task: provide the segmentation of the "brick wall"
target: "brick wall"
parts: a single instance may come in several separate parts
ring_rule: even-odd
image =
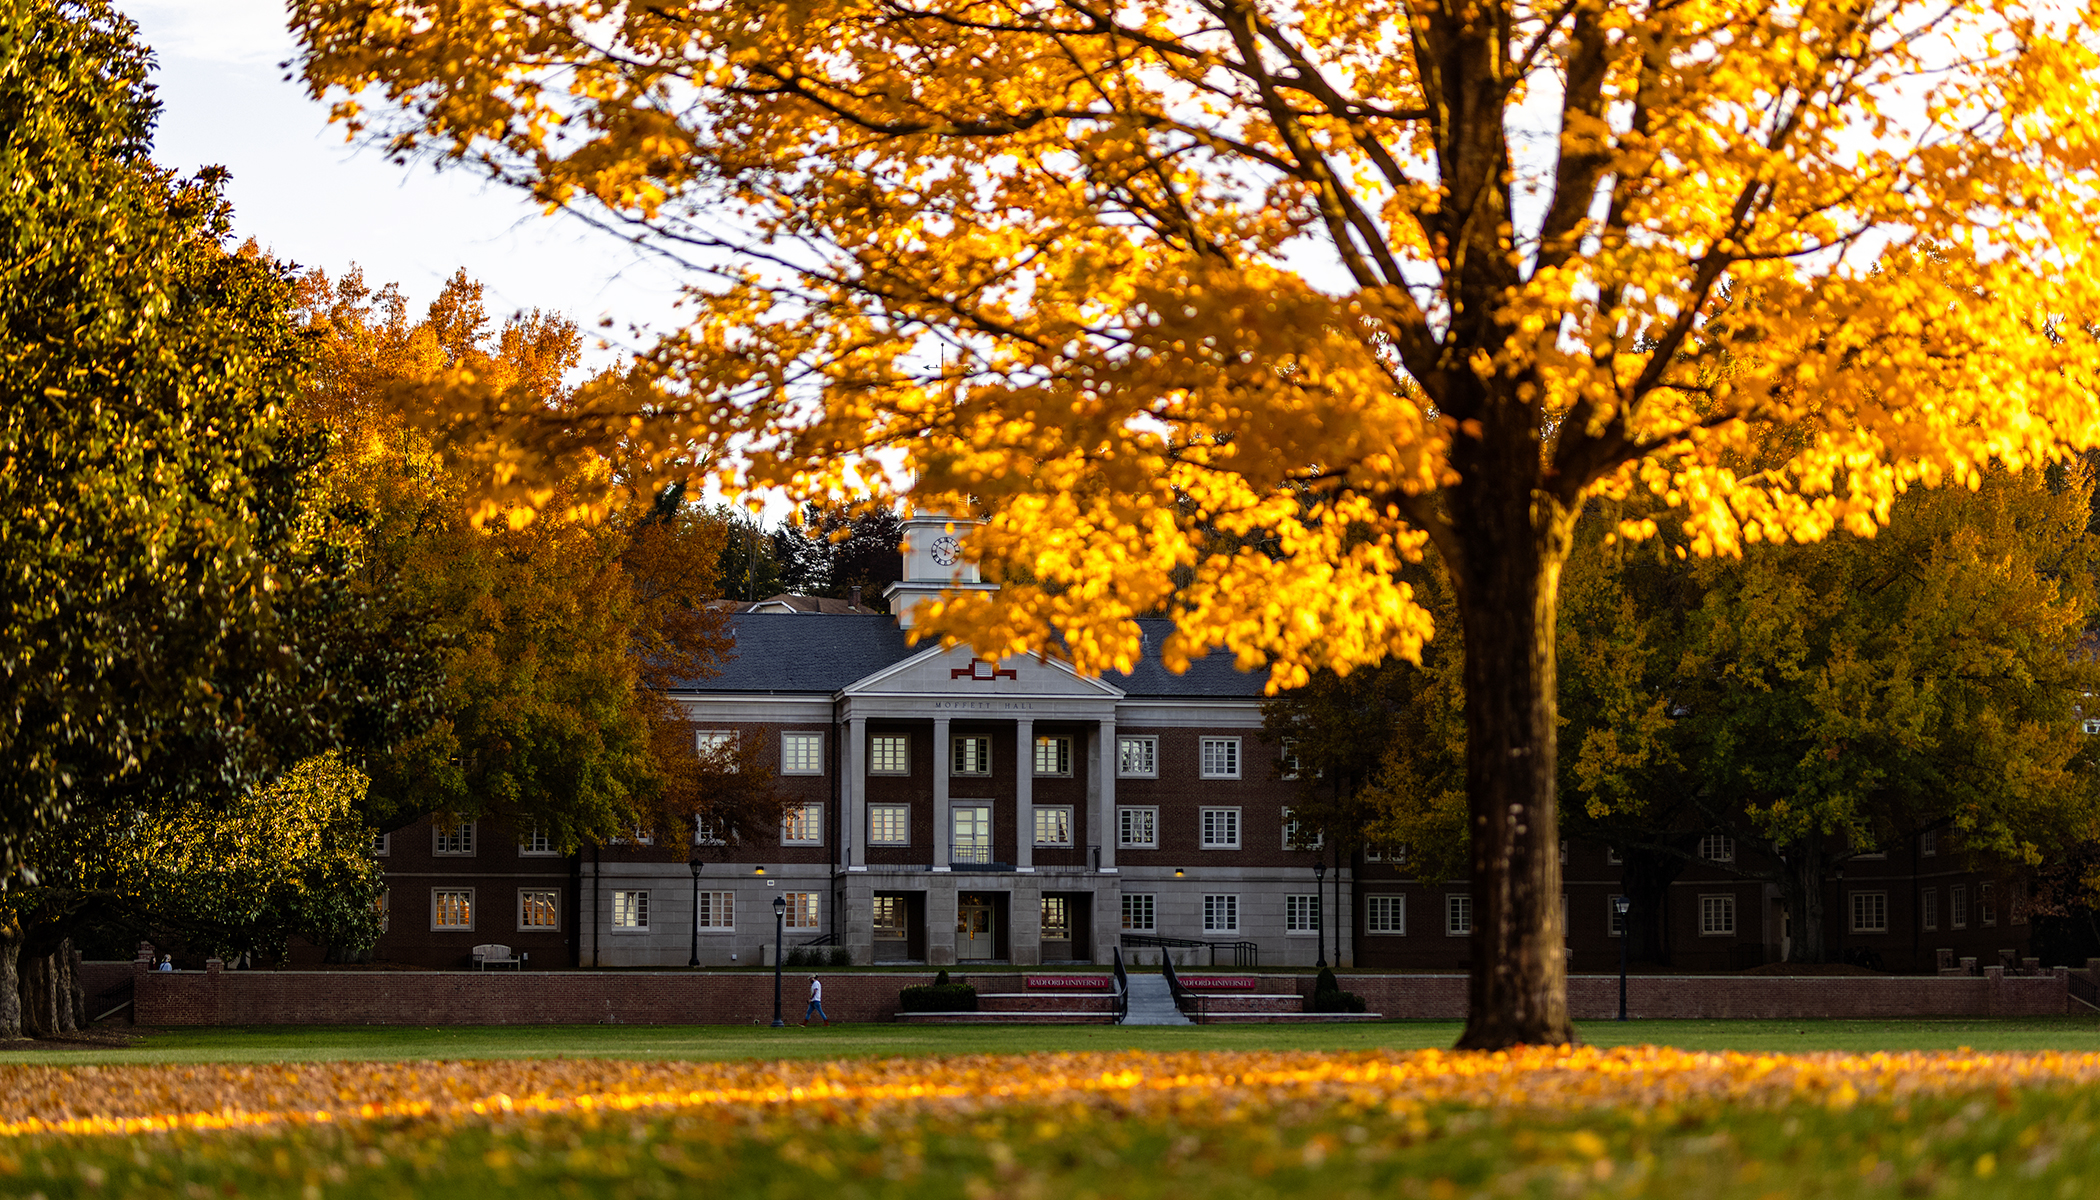
[[[146,1026],[273,1025],[748,1024],[772,1019],[774,978],[771,973],[218,971],[140,972],[134,978],[136,1021]],[[931,974],[825,975],[825,1010],[832,1019],[859,1022],[893,1020],[901,988],[932,982]],[[798,1022],[806,1005],[808,975],[789,973],[783,983],[782,1016]]]
[[[1700,976],[1631,976],[1628,981],[1628,1016],[1655,1019],[1766,1019],[1971,1017],[2064,1015],[2070,1007],[2065,973],[2007,978],[1994,967],[1981,977],[1953,978],[1882,976],[1797,977],[1742,975]],[[1364,996],[1369,1009],[1390,1018],[1463,1019],[1468,981],[1464,975],[1342,976],[1341,986]],[[1578,975],[1569,977],[1569,1008],[1575,1020],[1602,1020],[1617,1016],[1618,976]]]
[[[137,1022],[148,1026],[308,1024],[744,1024],[772,1019],[771,973],[218,971],[139,972],[134,977]],[[1980,977],[1633,976],[1628,983],[1628,1015],[1648,1019],[1980,1017],[2064,1015],[2069,1006],[2066,974],[2008,977],[1994,967]],[[1462,1019],[1468,980],[1462,975],[1355,975],[1342,977],[1343,986],[1364,996],[1371,1010],[1393,1019]],[[932,981],[930,974],[825,975],[826,1010],[836,1021],[892,1021],[901,988]],[[1570,1009],[1576,1020],[1607,1020],[1617,1013],[1617,976],[1582,975],[1569,978]],[[1310,976],[1263,976],[1260,993],[1310,995]],[[785,978],[783,1016],[798,1021],[806,998],[806,973]],[[956,976],[987,993],[1021,992],[1019,975]],[[1207,997],[1206,1006],[1226,1012],[1245,994]]]

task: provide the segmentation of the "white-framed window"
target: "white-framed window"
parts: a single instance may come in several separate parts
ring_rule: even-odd
[[[908,775],[910,771],[910,736],[905,734],[877,734],[870,737],[869,773],[877,775]]]
[[[1858,860],[1885,860],[1888,856],[1886,850],[1874,850],[1857,853],[1853,857]]]
[[[906,804],[875,804],[869,806],[869,846],[901,847],[910,845],[910,807]]]
[[[1731,836],[1720,834],[1709,834],[1702,837],[1699,847],[1699,857],[1709,861],[1721,863],[1732,863],[1735,859],[1735,844]]]
[[[2100,734],[2100,718],[2083,718],[2081,725],[2082,731],[2087,735]]]
[[[694,845],[709,846],[721,846],[727,844],[724,831],[713,821],[705,817],[695,816]]]
[[[1365,898],[1365,926],[1367,934],[1398,936],[1406,935],[1406,896],[1397,895],[1370,895]]]
[[[1389,845],[1381,845],[1373,843],[1366,846],[1363,851],[1364,859],[1367,863],[1388,862],[1397,866],[1405,866],[1409,858],[1409,847],[1404,843],[1397,843]]]
[[[824,735],[820,732],[785,732],[781,737],[783,775],[822,775],[824,770]]]
[[[1156,931],[1156,897],[1152,894],[1134,894],[1126,893],[1121,896],[1122,926],[1123,931],[1148,933]]]
[[[1624,859],[1619,847],[1607,845],[1606,850],[1606,865],[1623,865]]]
[[[1311,934],[1320,931],[1320,905],[1321,897],[1317,894],[1287,895],[1285,899],[1286,934]]]
[[[1073,810],[1071,806],[1038,806],[1033,808],[1034,818],[1034,845],[1048,847],[1070,847],[1073,843]]]
[[[964,864],[989,864],[992,860],[992,809],[985,805],[959,805],[951,809],[952,821],[952,862]]]
[[[1732,936],[1736,931],[1736,898],[1732,895],[1708,895],[1700,897],[1700,936]]]
[[[475,821],[433,824],[433,854],[446,856],[472,856],[475,852]]]
[[[1158,808],[1149,806],[1124,806],[1117,809],[1119,848],[1158,848]]]
[[[1949,912],[1951,928],[1958,930],[1968,928],[1968,914],[1967,891],[1966,885],[1953,885],[1949,892]]]
[[[1920,916],[1921,928],[1928,931],[1936,931],[1938,927],[1938,897],[1936,888],[1925,888],[1920,891]]]
[[[652,833],[648,832],[642,824],[637,822],[630,825],[626,833],[616,836],[612,839],[613,843],[619,845],[636,844],[646,846],[652,846],[656,843]]]
[[[901,940],[908,937],[908,909],[905,897],[898,895],[877,895],[873,897],[871,914],[874,938],[878,940]]]
[[[733,752],[738,743],[738,735],[735,730],[699,730],[695,732],[695,744],[696,754],[703,759],[711,759]],[[736,768],[735,759],[722,757],[723,765],[733,772]]]
[[[518,932],[557,932],[560,926],[559,911],[559,891],[555,889],[518,889]]]
[[[1240,845],[1240,809],[1236,807],[1222,808],[1204,808],[1200,810],[1201,849],[1238,849]]]
[[[951,738],[951,773],[955,775],[988,775],[992,772],[991,739],[985,735],[964,735]]]
[[[1473,911],[1472,900],[1469,894],[1446,894],[1446,936],[1469,936],[1473,929]]]
[[[1921,857],[1927,857],[1936,856],[1938,845],[1938,832],[1934,830],[1927,830],[1919,836],[1919,852]]]
[[[647,931],[650,926],[650,892],[646,890],[615,890],[612,894],[612,927],[614,931],[636,932]]]
[[[1203,737],[1200,742],[1200,777],[1207,779],[1240,779],[1240,737]]]
[[[1981,926],[1993,927],[1998,923],[1993,884],[1986,881],[1978,886],[1978,912]]]
[[[382,933],[390,932],[390,889],[381,892],[374,901],[374,905],[377,912]]]
[[[1068,776],[1072,774],[1073,738],[1062,735],[1039,736],[1034,739],[1033,760],[1033,773],[1038,776]]]
[[[1286,738],[1280,742],[1278,761],[1279,774],[1283,780],[1289,781],[1298,779],[1301,771],[1301,765],[1297,750],[1297,739]]]
[[[1324,832],[1302,830],[1293,808],[1287,806],[1282,809],[1282,848],[1288,850],[1318,850],[1324,848]]]
[[[1239,931],[1239,896],[1235,894],[1205,894],[1203,898],[1203,930],[1210,933],[1235,933]]]
[[[1851,896],[1851,931],[1855,933],[1882,933],[1887,931],[1887,893],[1878,892],[1854,892]]]
[[[1608,936],[1613,937],[1621,937],[1625,935],[1626,915],[1619,912],[1616,902],[1617,897],[1606,897]]]
[[[385,857],[390,856],[390,845],[391,835],[387,833],[374,833],[370,852],[377,857]]]
[[[1153,736],[1119,736],[1117,740],[1117,772],[1120,777],[1152,778],[1157,776],[1157,738]]]
[[[1071,941],[1071,907],[1067,897],[1044,895],[1040,901],[1040,937],[1046,941]]]
[[[735,893],[730,891],[703,891],[698,894],[698,909],[696,915],[696,927],[704,931],[732,931],[735,927]]]
[[[782,818],[781,841],[783,845],[820,845],[823,838],[823,803],[813,801],[788,805],[783,811]]]
[[[534,826],[519,839],[518,852],[521,856],[548,857],[557,855],[557,851],[550,838],[540,826]]]
[[[813,930],[820,927],[819,892],[785,892],[782,896],[786,902],[784,920],[786,929]]]
[[[431,926],[432,930],[472,930],[474,926],[474,889],[469,888],[433,889]]]

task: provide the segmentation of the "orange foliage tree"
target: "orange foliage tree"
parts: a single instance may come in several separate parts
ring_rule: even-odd
[[[537,487],[539,458],[591,438],[637,437],[669,454],[709,450],[738,482],[839,498],[863,483],[872,455],[906,459],[916,505],[983,518],[968,551],[1004,589],[955,599],[927,627],[993,654],[1062,646],[1083,670],[1127,666],[1139,651],[1138,613],[1172,614],[1169,665],[1218,647],[1287,688],[1317,670],[1417,655],[1433,626],[1397,569],[1433,541],[1452,578],[1464,638],[1474,946],[1467,1047],[1569,1039],[1558,914],[1554,624],[1558,578],[1577,516],[1592,499],[1647,488],[1685,511],[1680,552],[1732,554],[1743,542],[1872,532],[1909,485],[1975,481],[1986,462],[2027,465],[2093,439],[2095,165],[2096,10],[1914,0],[1464,0],[901,0],[608,4],[600,0],[296,0],[304,80],[354,126],[376,121],[394,149],[460,159],[683,259],[695,273],[692,323],[654,352],[655,390],[610,389],[557,413],[463,394],[503,488]],[[1738,469],[1777,438],[1791,449],[1777,465]]]

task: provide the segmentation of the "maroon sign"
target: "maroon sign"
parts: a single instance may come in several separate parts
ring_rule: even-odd
[[[1222,991],[1256,991],[1259,982],[1254,976],[1208,976],[1183,974],[1181,978],[1182,985],[1188,989]]]
[[[1024,987],[1028,990],[1109,990],[1113,987],[1111,977],[1103,975],[1080,974],[1076,975],[1024,975]]]
[[[996,662],[973,658],[968,666],[951,669],[951,680],[965,678],[977,681],[995,681],[1001,678],[1018,680],[1017,669],[998,667]]]

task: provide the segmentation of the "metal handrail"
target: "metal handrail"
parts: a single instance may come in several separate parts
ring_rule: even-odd
[[[2091,1007],[2100,1008],[2100,981],[2096,981],[2090,971],[2074,968],[2067,972],[2068,991],[2071,996]]]
[[[1127,1017],[1129,1004],[1129,982],[1120,945],[1113,947],[1113,971],[1115,983],[1114,1010],[1114,1023],[1121,1025]]]
[[[1177,1011],[1185,1011],[1184,1007],[1188,994],[1179,979],[1170,954],[1163,952],[1161,956],[1162,972],[1168,984]]]
[[[836,933],[826,933],[795,943],[797,947],[827,946],[840,944],[840,935]]]
[[[1222,948],[1232,953],[1234,968],[1254,968],[1259,966],[1259,944],[1252,941],[1213,941],[1124,933],[1121,937],[1121,944],[1135,948],[1183,948],[1208,949],[1211,954],[1211,967],[1217,967],[1217,952]],[[1169,956],[1162,954],[1163,961]]]

